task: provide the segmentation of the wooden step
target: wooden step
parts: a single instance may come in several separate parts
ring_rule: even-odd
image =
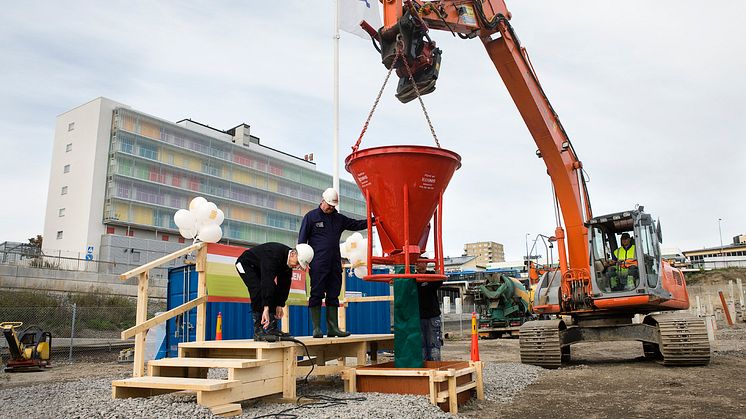
[[[112,387],[126,387],[173,390],[206,391],[213,391],[225,389],[239,385],[241,381],[235,380],[207,379],[191,378],[163,377],[158,377],[146,376],[112,381]]]
[[[148,365],[163,367],[190,367],[213,368],[248,368],[262,366],[270,363],[270,361],[265,359],[239,359],[217,358],[201,358],[179,357],[177,358],[165,358],[149,361]]]
[[[222,416],[237,416],[242,414],[242,409],[241,404],[235,403],[226,404],[210,408],[211,412],[215,415]]]

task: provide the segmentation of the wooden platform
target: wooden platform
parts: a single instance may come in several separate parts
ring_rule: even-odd
[[[147,376],[112,381],[112,398],[144,397],[176,391],[196,391],[198,404],[211,408],[214,414],[227,416],[241,414],[240,401],[277,394],[286,399],[294,399],[296,395],[296,378],[305,377],[314,365],[312,375],[340,374],[346,367],[366,365],[369,352],[374,363],[377,359],[377,350],[393,348],[394,338],[392,334],[353,335],[343,338],[329,338],[297,337],[307,346],[310,358],[306,357],[305,348],[292,342],[271,343],[251,340],[233,340],[192,342],[179,344],[179,357],[150,361],[147,366]],[[228,369],[228,378],[224,380],[206,379],[210,368]],[[348,358],[356,359],[351,365],[346,362]],[[330,361],[337,361],[333,364],[326,365]]]
[[[423,368],[395,368],[393,362],[368,366],[364,366],[346,369],[342,375],[345,382],[345,392],[373,392],[397,394],[416,394],[427,395],[432,404],[440,407],[443,411],[458,414],[458,406],[465,404],[472,398],[472,388],[476,393],[477,399],[484,400],[483,379],[483,364],[479,361],[425,361]]]

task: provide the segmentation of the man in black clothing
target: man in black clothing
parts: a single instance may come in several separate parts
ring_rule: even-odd
[[[249,249],[243,252],[236,262],[236,268],[250,294],[254,327],[254,340],[277,341],[281,337],[290,337],[277,328],[277,320],[282,317],[285,304],[289,294],[292,272],[293,268],[307,269],[310,262],[313,258],[313,250],[308,244],[299,244],[293,249],[281,243],[269,242]]]
[[[444,281],[435,281],[431,282],[421,282],[417,284],[418,298],[420,317],[420,324],[423,348],[423,360],[428,361],[440,361],[441,357],[440,352],[442,344],[441,337],[441,323],[439,303],[437,291]],[[416,273],[426,273],[426,264],[419,262],[416,266]]]

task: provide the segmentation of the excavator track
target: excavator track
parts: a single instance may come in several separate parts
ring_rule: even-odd
[[[657,324],[660,341],[657,350],[662,358],[661,363],[667,366],[696,366],[709,364],[711,357],[710,345],[706,325],[703,319],[697,317],[674,314],[651,315]]]
[[[559,368],[563,359],[562,349],[560,337],[560,328],[562,324],[562,320],[539,320],[524,323],[520,328],[519,337],[520,354],[522,363],[540,366],[546,368]]]

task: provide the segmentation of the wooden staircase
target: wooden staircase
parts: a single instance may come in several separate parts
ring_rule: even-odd
[[[281,343],[264,345],[278,345],[271,348],[215,348],[215,342],[205,342],[204,347],[194,341],[187,352],[180,348],[178,358],[168,358],[147,362],[147,376],[112,381],[112,398],[145,397],[179,391],[196,392],[197,403],[211,409],[212,414],[224,416],[240,415],[242,411],[240,401],[281,393],[286,398],[295,398],[295,364],[296,348]],[[228,369],[228,379],[207,379],[210,368]],[[246,340],[247,344],[254,341]]]

